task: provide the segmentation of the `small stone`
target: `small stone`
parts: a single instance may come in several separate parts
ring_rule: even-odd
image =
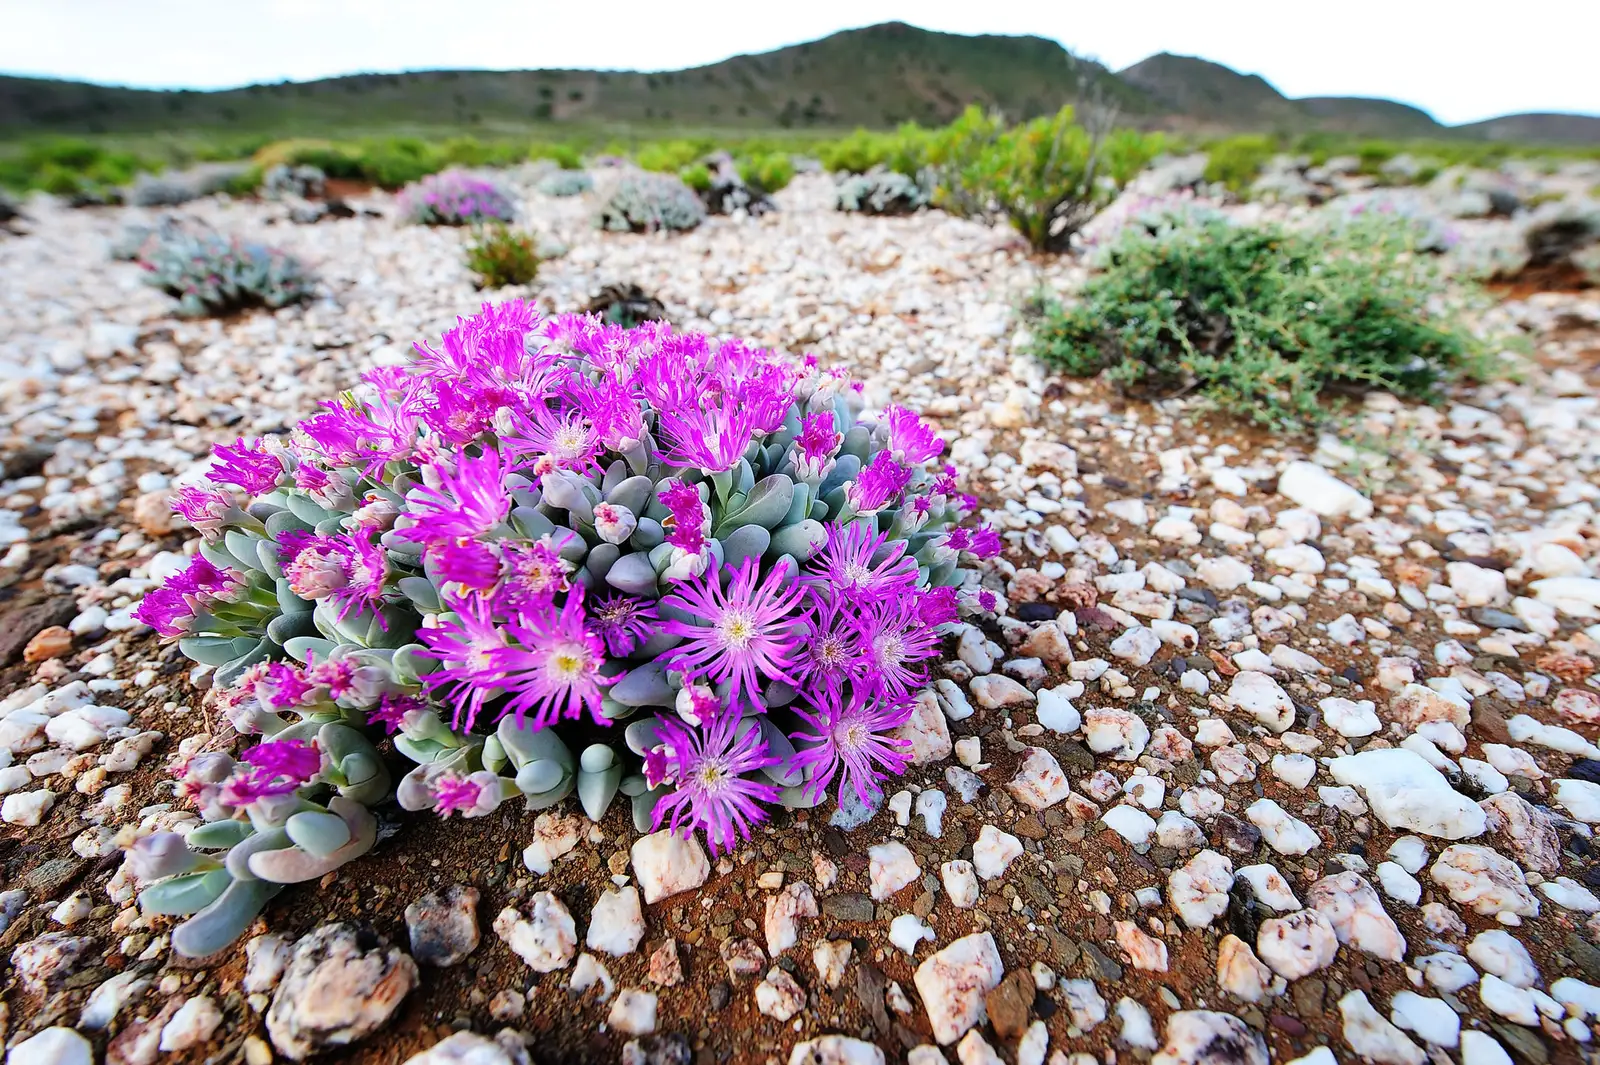
[[[30,639],[24,649],[23,658],[26,663],[33,664],[64,656],[72,651],[73,637],[69,629],[56,625],[40,630]]]
[[[1151,1065],[1269,1065],[1268,1048],[1262,1035],[1231,1014],[1205,1010],[1176,1011],[1168,1017],[1165,1044],[1151,1059]]]
[[[412,959],[375,934],[348,923],[325,924],[296,942],[287,972],[279,984],[267,1014],[267,1031],[278,1052],[297,1062],[321,1050],[350,1045],[382,1027],[417,983],[419,973]]]
[[[1165,943],[1146,934],[1131,921],[1120,920],[1113,923],[1116,941],[1134,968],[1147,971],[1166,972],[1168,968],[1168,951]]]
[[[6,1057],[6,1065],[94,1065],[94,1051],[90,1042],[71,1028],[57,1026],[45,1029],[12,1046]]]
[[[477,947],[480,937],[476,909],[481,895],[474,887],[457,884],[442,891],[426,894],[406,908],[405,914],[413,957],[420,963],[440,967],[448,967],[459,963]]]
[[[1298,980],[1332,964],[1338,949],[1338,938],[1333,927],[1326,916],[1314,909],[1304,909],[1279,917],[1262,920],[1257,936],[1256,948],[1259,956],[1272,970],[1290,981]]]
[[[682,981],[683,975],[675,938],[668,938],[651,954],[648,967],[648,978],[657,985],[667,987],[675,986]]]
[[[163,1052],[176,1052],[186,1050],[204,1043],[222,1023],[222,1014],[214,1000],[208,996],[195,996],[184,1001],[160,1031],[159,1049]]]
[[[529,1065],[530,1059],[519,1034],[507,1028],[492,1039],[469,1031],[458,1031],[408,1059],[403,1065]]]
[[[763,926],[768,954],[775,958],[798,942],[800,920],[817,917],[819,912],[815,897],[808,883],[796,881],[786,886],[781,893],[766,900]]]
[[[1018,1037],[1026,1030],[1030,1022],[1035,994],[1035,986],[1030,973],[1022,968],[1008,974],[992,989],[985,995],[985,1009],[989,1020],[994,1027],[996,1034],[1005,1040]]]
[[[504,908],[493,923],[493,930],[530,968],[542,973],[555,971],[568,965],[576,953],[577,939],[574,919],[562,901],[549,891],[535,893],[528,901],[527,916],[512,907]]]
[[[1343,1023],[1343,1036],[1347,1044],[1360,1056],[1379,1065],[1421,1065],[1426,1059],[1425,1053],[1392,1023],[1382,1017],[1372,1006],[1363,992],[1354,989],[1338,1001]]]
[[[669,830],[664,830],[636,839],[631,850],[632,865],[646,904],[652,904],[670,896],[697,888],[705,883],[710,873],[710,864],[697,840]]]
[[[954,1042],[968,1030],[986,1019],[985,997],[1004,977],[1004,969],[992,935],[986,931],[960,938],[927,959],[916,970],[915,985],[927,1011],[935,1038],[942,1046]]]
[[[849,939],[841,940],[823,940],[815,944],[812,955],[814,965],[823,984],[830,989],[837,989],[841,985],[852,954],[852,945]]]
[[[1006,789],[1014,798],[1035,810],[1044,810],[1063,800],[1071,793],[1070,785],[1055,756],[1041,747],[1028,747],[1017,773],[1006,785]]]
[[[869,863],[870,893],[874,901],[882,902],[920,878],[921,870],[909,849],[896,841],[871,847],[868,852]]]
[[[1317,880],[1308,891],[1307,904],[1326,918],[1340,943],[1353,946],[1377,957],[1396,962],[1403,960],[1406,950],[1406,943],[1393,919],[1388,916],[1375,890],[1358,873],[1348,871]]]
[[[619,992],[610,1009],[607,1022],[612,1029],[628,1035],[642,1036],[653,1033],[656,1027],[657,1011],[657,996],[653,993],[634,988],[625,988]]]
[[[782,1023],[792,1019],[805,1005],[806,997],[796,980],[782,969],[774,967],[767,972],[765,979],[756,986],[755,999],[759,1012]]]
[[[978,839],[973,846],[973,867],[979,876],[986,880],[1002,876],[1011,863],[1024,852],[1021,842],[1017,837],[986,824],[980,831]]]
[[[873,1043],[841,1035],[825,1035],[820,1037],[795,1044],[790,1053],[787,1065],[886,1065],[883,1051]]]

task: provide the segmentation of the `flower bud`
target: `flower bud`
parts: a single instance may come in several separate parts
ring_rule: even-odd
[[[602,503],[594,506],[595,527],[598,534],[605,542],[616,545],[622,544],[631,537],[637,526],[637,518],[629,508],[616,504]]]

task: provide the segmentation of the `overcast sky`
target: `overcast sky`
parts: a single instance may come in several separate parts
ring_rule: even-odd
[[[1542,0],[1513,8],[1478,9],[1457,0],[1347,0],[1314,6],[1280,0],[1142,0],[1138,3],[1035,0],[994,3],[867,0],[744,0],[555,2],[540,0],[0,0],[0,71],[157,88],[213,88],[284,79],[302,80],[355,72],[450,68],[533,68],[678,69],[809,40],[840,30],[894,19],[955,33],[1041,34],[1119,69],[1160,51],[1196,55],[1265,77],[1288,96],[1349,95],[1386,97],[1420,106],[1450,125],[1514,112],[1563,111],[1600,114],[1600,79],[1593,50],[1600,35],[1600,1]]]

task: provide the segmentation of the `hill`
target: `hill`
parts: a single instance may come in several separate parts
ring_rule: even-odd
[[[44,79],[0,76],[0,140],[52,134],[143,134],[216,131],[233,134],[336,135],[362,131],[427,129],[486,135],[575,125],[738,130],[887,128],[908,120],[928,125],[946,123],[971,102],[1001,110],[1014,119],[1050,113],[1091,84],[1117,105],[1124,121],[1143,126],[1209,132],[1240,130],[1295,133],[1322,130],[1376,137],[1462,137],[1503,141],[1600,144],[1600,118],[1561,114],[1512,115],[1458,128],[1442,126],[1424,111],[1394,101],[1339,97],[1289,99],[1263,78],[1199,58],[1160,53],[1114,74],[1051,40],[1032,36],[961,36],[888,23],[834,34],[820,40],[679,71],[631,72],[574,70],[440,71],[354,75],[308,82],[263,84],[222,91],[153,91]]]
[[[1117,72],[1117,77],[1146,91],[1170,120],[1219,128],[1300,132],[1314,130],[1398,139],[1447,137],[1459,135],[1419,108],[1385,99],[1338,97],[1288,98],[1259,75],[1238,73],[1229,67],[1200,58],[1161,53]]]
[[[1074,57],[1057,42],[1038,37],[966,36],[937,33],[889,22],[758,55],[741,55],[709,66],[659,73],[560,70],[518,71],[443,71],[358,75],[301,83],[277,83],[213,92],[135,90],[49,80],[0,77],[0,131],[13,136],[32,132],[119,133],[204,128],[307,134],[392,124],[505,127],[560,122],[673,125],[678,127],[815,128],[891,127],[905,121],[942,125],[972,102],[1026,118],[1053,111],[1072,98],[1081,77],[1098,82],[1127,109],[1139,109],[1143,98],[1097,65]]]
[[[1119,79],[1145,92],[1161,114],[1231,129],[1265,129],[1293,123],[1303,118],[1277,89],[1258,75],[1243,75],[1223,65],[1195,57],[1159,53],[1116,73]]]
[[[1600,117],[1566,113],[1529,113],[1509,115],[1463,126],[1462,130],[1487,140],[1520,143],[1551,143],[1600,144]]]

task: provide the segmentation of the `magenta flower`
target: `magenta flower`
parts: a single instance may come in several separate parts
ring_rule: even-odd
[[[797,683],[791,672],[795,642],[791,613],[803,595],[803,588],[784,568],[774,567],[758,585],[759,562],[748,557],[736,572],[724,567],[731,574],[727,589],[722,589],[717,572],[709,570],[698,579],[678,584],[679,591],[662,599],[662,605],[692,615],[697,621],[668,620],[662,629],[687,641],[672,653],[666,668],[681,671],[691,679],[707,676],[715,683],[729,682],[729,705],[739,708],[742,697],[756,703],[763,679]]]
[[[893,458],[902,463],[918,465],[936,457],[944,451],[944,443],[932,428],[922,421],[914,411],[898,406],[890,406],[885,412],[888,429],[888,448]]]
[[[271,711],[280,711],[310,705],[314,702],[320,685],[311,679],[301,667],[289,662],[278,661],[266,664],[255,682],[255,695],[261,705]]]
[[[506,638],[493,616],[489,603],[480,597],[471,596],[448,603],[458,620],[444,620],[436,627],[419,628],[415,636],[427,648],[419,654],[437,659],[443,667],[425,675],[422,680],[431,695],[441,693],[454,709],[452,727],[458,731],[471,730],[487,699],[498,689],[503,674],[495,663],[494,654],[507,646]]]
[[[639,400],[633,390],[608,374],[595,383],[586,382],[576,392],[576,400],[603,447],[618,451],[629,450],[637,445],[645,433],[645,426]]]
[[[917,599],[909,597],[870,604],[860,622],[861,639],[868,664],[867,673],[868,686],[894,697],[907,694],[925,680],[927,671],[916,664],[936,656],[940,637],[933,627],[925,623],[919,615]]]
[[[508,540],[501,541],[504,562],[503,581],[495,599],[495,607],[503,613],[518,616],[547,610],[556,594],[569,590],[572,564],[560,556],[560,546],[553,541],[552,536],[546,536],[536,541]]]
[[[393,735],[399,731],[407,714],[427,709],[427,702],[420,696],[386,693],[381,696],[377,706],[369,710],[367,717],[368,723],[381,725],[387,735]]]
[[[241,439],[233,445],[213,445],[215,459],[207,476],[213,484],[234,484],[252,496],[264,494],[273,490],[284,473],[283,461],[266,449],[264,443],[258,439],[253,445]]]
[[[806,414],[802,417],[800,433],[793,442],[792,455],[798,477],[803,480],[815,480],[825,476],[833,468],[835,456],[844,436],[837,431],[835,416],[831,411],[819,411]]]
[[[262,742],[244,753],[242,762],[250,767],[242,771],[238,768],[222,789],[223,803],[233,806],[243,806],[266,797],[291,794],[312,781],[321,771],[322,755],[313,742],[295,740]]]
[[[877,453],[871,464],[862,469],[856,478],[846,488],[846,497],[855,511],[861,514],[873,514],[897,501],[910,481],[911,469],[895,461],[887,450]]]
[[[192,557],[186,570],[173,576],[160,588],[152,590],[132,613],[133,617],[168,638],[184,635],[189,631],[189,624],[196,615],[209,609],[217,603],[229,601],[242,586],[233,571],[217,568],[198,553]]]
[[[337,604],[340,621],[359,609],[379,610],[382,605],[387,568],[387,553],[376,542],[372,531],[368,530],[358,535],[344,534],[318,536],[296,531],[284,534],[280,544],[288,560],[283,567],[284,575],[294,593],[304,599],[316,600],[327,599]]]
[[[759,412],[749,406],[733,406],[729,408],[719,407],[704,411],[691,408],[680,411],[662,410],[658,417],[658,431],[666,445],[660,457],[670,466],[696,468],[708,473],[727,471],[738,463],[751,443],[759,422]]]
[[[454,770],[447,770],[434,777],[431,781],[435,812],[444,819],[458,812],[465,818],[484,816],[498,807],[501,787],[498,775],[487,770],[464,774]]]
[[[170,503],[171,509],[209,540],[214,540],[219,536],[234,505],[232,496],[218,489],[211,489],[188,485],[177,488]]]
[[[555,411],[541,400],[524,409],[514,409],[510,414],[512,431],[501,438],[502,445],[520,469],[530,469],[536,477],[560,468],[582,472],[594,467],[600,450],[598,432],[580,410]]]
[[[825,793],[836,775],[839,779],[838,801],[843,804],[846,786],[852,790],[860,801],[867,804],[882,793],[880,782],[903,771],[910,758],[910,742],[891,735],[912,715],[913,703],[909,696],[886,700],[861,691],[853,691],[848,701],[833,695],[811,700],[811,710],[795,708],[807,727],[793,733],[798,751],[793,763],[795,768],[815,767],[806,791],[815,800]]]
[[[922,589],[918,592],[916,602],[916,613],[921,622],[926,626],[935,627],[955,621],[958,615],[957,592],[952,586],[934,586]]]
[[[558,614],[552,607],[522,618],[522,624],[508,624],[505,628],[519,644],[492,651],[491,661],[506,692],[512,697],[501,715],[513,715],[520,728],[532,710],[534,729],[544,728],[563,718],[576,721],[586,709],[597,724],[610,724],[601,712],[602,690],[617,678],[601,676],[600,669],[605,663],[603,641],[589,629],[581,595],[571,593]]]
[[[900,595],[910,590],[918,579],[919,569],[916,561],[904,555],[905,541],[890,541],[887,533],[877,532],[870,521],[854,521],[847,524],[829,523],[826,527],[826,543],[813,559],[806,580],[829,589],[830,594],[864,601],[872,601]]]
[[[657,735],[663,752],[652,767],[658,780],[671,779],[675,789],[660,799],[654,808],[652,830],[660,830],[663,823],[687,836],[702,829],[712,856],[732,851],[742,839],[748,839],[753,826],[767,819],[761,804],[777,801],[779,788],[745,776],[780,762],[769,753],[758,727],[744,726],[738,712],[729,707],[716,714],[699,730],[692,730],[668,717],[657,717]]]
[[[709,531],[710,512],[694,487],[679,480],[664,480],[658,490],[658,499],[671,513],[662,523],[666,533],[666,542],[689,554],[698,554],[706,544],[706,538]]]
[[[867,660],[862,648],[856,606],[842,596],[828,594],[816,586],[811,586],[807,591],[805,611],[796,621],[797,641],[794,672],[800,682],[797,686],[802,690],[816,691],[819,685],[823,690],[838,692],[848,681],[861,679],[865,676]]]
[[[981,559],[991,558],[1000,554],[1003,548],[1003,543],[998,533],[987,525],[973,531],[970,551],[977,557]]]
[[[648,600],[614,594],[592,603],[593,627],[603,640],[610,655],[614,657],[626,657],[650,637],[658,624],[656,604]]]
[[[405,538],[420,541],[450,538],[475,538],[483,535],[505,520],[511,505],[510,495],[504,483],[504,470],[499,452],[487,448],[481,455],[474,457],[463,454],[457,458],[454,473],[434,466],[440,484],[438,488],[420,486],[411,490],[407,498],[419,523],[400,532]]]
[[[502,559],[491,547],[476,539],[461,538],[435,541],[428,544],[425,553],[431,572],[438,580],[455,583],[468,590],[476,592],[487,592],[498,584],[502,571]]]

